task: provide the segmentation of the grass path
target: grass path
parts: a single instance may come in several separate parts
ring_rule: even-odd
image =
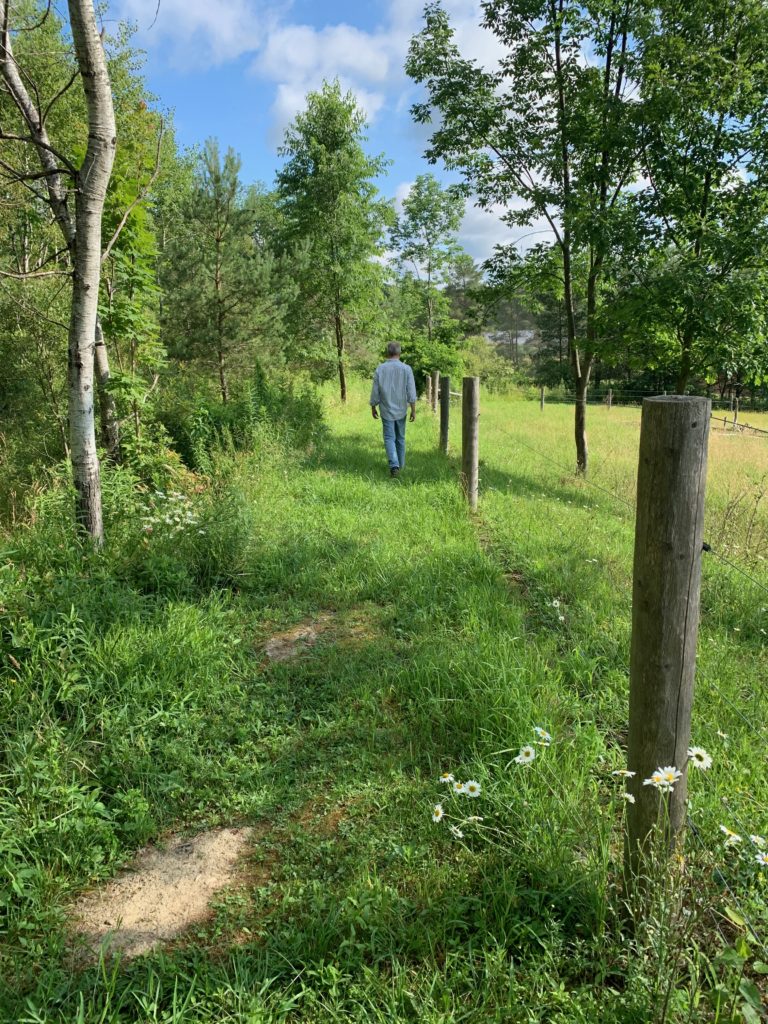
[[[252,883],[226,894],[210,923],[177,947],[122,967],[70,974],[55,909],[66,896],[66,883],[55,885],[52,916],[40,905],[27,951],[11,955],[21,1000],[9,995],[7,1020],[43,1022],[332,1022],[647,1022],[660,964],[631,958],[619,930],[611,888],[620,860],[620,799],[605,781],[623,761],[632,519],[608,495],[587,489],[513,445],[514,432],[563,459],[567,454],[525,421],[526,403],[484,405],[481,517],[473,523],[458,492],[455,462],[436,453],[436,422],[425,412],[408,431],[408,466],[399,481],[389,480],[379,433],[360,400],[330,415],[332,435],[314,463],[233,462],[229,484],[248,538],[234,586],[198,600],[120,597],[119,612],[99,621],[107,588],[81,616],[92,706],[110,751],[93,748],[91,732],[61,731],[74,757],[85,758],[111,814],[128,792],[136,807],[94,840],[98,811],[83,819],[84,858],[47,867],[74,886],[110,870],[133,845],[174,825],[255,824]],[[752,737],[720,694],[764,731],[766,714],[753,695],[766,663],[759,606],[731,581],[719,578],[706,601],[701,677],[713,692],[703,699],[697,741],[714,748],[717,728],[727,731],[732,768],[713,776],[713,793],[702,802],[701,827],[715,830],[725,792],[758,832],[764,810],[751,794],[758,780],[746,770]],[[269,636],[327,615],[318,645],[297,659],[269,665],[261,653]],[[551,731],[556,740],[528,770],[511,762],[536,725]],[[481,798],[452,797],[436,780],[443,770],[481,782]],[[596,479],[620,487],[622,468],[599,460],[608,447],[597,428]],[[429,815],[440,798],[449,818],[436,826]],[[759,915],[748,880],[743,900]],[[606,424],[611,446],[623,444]],[[483,822],[461,824],[474,811]],[[34,938],[47,921],[50,935]]]

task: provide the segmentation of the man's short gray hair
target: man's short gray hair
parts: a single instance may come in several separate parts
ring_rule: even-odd
[[[399,356],[401,353],[401,345],[396,342],[390,342],[387,346],[387,357]]]

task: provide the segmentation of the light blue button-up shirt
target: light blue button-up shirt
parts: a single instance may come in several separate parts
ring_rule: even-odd
[[[409,403],[415,403],[417,397],[414,376],[411,367],[397,359],[390,359],[376,367],[374,375],[370,401],[371,406],[379,405],[381,418],[389,420],[400,420],[406,416]]]

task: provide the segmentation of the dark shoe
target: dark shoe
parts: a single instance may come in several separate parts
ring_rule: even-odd
[[[394,478],[398,477],[400,473],[400,471],[399,467],[391,467],[390,470],[390,476]]]

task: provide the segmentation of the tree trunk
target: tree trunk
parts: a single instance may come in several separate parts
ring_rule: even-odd
[[[338,368],[340,388],[340,395],[342,403],[346,403],[347,395],[346,381],[344,365],[344,346],[343,327],[340,313],[337,311],[334,318],[336,339]]]
[[[692,360],[693,334],[692,330],[686,328],[681,339],[681,357],[676,386],[676,392],[681,395],[685,393],[692,371]]]
[[[109,76],[92,0],[68,0],[71,32],[87,108],[88,140],[84,161],[77,173],[70,163],[67,169],[74,179],[75,209],[74,218],[69,203],[71,196],[62,179],[61,163],[50,143],[44,117],[31,98],[13,55],[8,0],[0,0],[0,72],[10,95],[25,122],[44,173],[49,205],[66,241],[73,267],[73,288],[69,330],[68,369],[69,425],[72,469],[76,494],[76,519],[99,547],[103,542],[99,462],[97,457],[94,418],[94,356],[101,263],[101,217],[115,153],[116,129]]]
[[[104,52],[91,0],[69,0],[70,21],[77,61],[82,79],[88,114],[88,143],[85,158],[76,179],[75,202],[75,239],[73,255],[73,291],[69,333],[69,398],[71,453],[76,499],[76,518],[99,547],[103,542],[103,529],[99,465],[96,448],[93,401],[94,357],[101,264],[101,225],[104,203],[115,154],[116,130],[110,83]]]
[[[575,430],[575,439],[577,458],[577,469],[579,473],[586,474],[588,467],[588,450],[586,430],[586,403],[589,378],[589,367],[583,374],[576,378]]]
[[[95,334],[95,346],[94,357],[100,417],[102,444],[111,460],[117,463],[121,462],[120,437],[120,432],[115,399],[107,387],[110,377],[109,359],[100,319],[97,316]]]

